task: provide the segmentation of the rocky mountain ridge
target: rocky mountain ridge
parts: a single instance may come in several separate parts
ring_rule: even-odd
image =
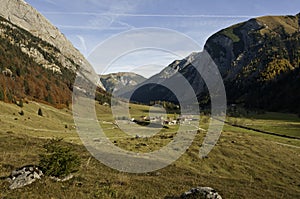
[[[147,79],[142,76],[131,72],[120,72],[118,73],[112,73],[104,75],[98,75],[100,76],[100,80],[107,92],[108,91],[109,92],[118,91],[118,88],[129,87],[135,86],[145,81]]]
[[[300,107],[292,107],[290,102],[295,102],[300,99],[297,89],[300,87],[299,78],[300,50],[300,19],[299,14],[294,16],[270,16],[254,18],[242,23],[237,24],[222,30],[212,35],[207,41],[204,47],[204,51],[208,53],[219,69],[225,84],[228,102],[242,104],[249,108],[259,108],[269,110],[276,110],[291,111],[300,109]],[[131,96],[131,100],[145,103],[149,103],[150,100],[157,100],[176,101],[174,95],[166,89],[158,85],[145,85],[146,82],[155,82],[159,83],[173,79],[175,80],[178,76],[183,75],[194,89],[200,104],[209,104],[209,95],[205,84],[197,69],[203,67],[199,61],[202,57],[203,52],[193,53],[185,59],[175,61],[158,74],[145,81],[144,86],[133,93],[129,93],[122,95],[125,97]],[[280,82],[285,85],[281,85],[282,90],[277,90],[274,86]],[[282,82],[283,77],[288,82]],[[286,105],[280,104],[284,101]]]
[[[81,53],[76,49],[73,46],[59,30],[55,27],[44,17],[35,9],[23,0],[1,0],[0,15],[10,22],[24,29],[29,32],[33,35],[41,39],[54,46],[61,52],[61,56],[58,58],[64,67],[71,69],[74,71],[76,70],[76,65],[81,65],[84,59]],[[59,70],[58,66],[55,70]]]
[[[49,21],[34,8],[23,0],[1,0],[0,15],[2,17],[11,23],[27,31],[36,37],[48,43],[56,48],[61,53],[55,57],[61,66],[70,70],[75,73],[78,68],[82,67],[81,72],[84,77],[93,73],[92,68],[89,63],[84,57],[60,31],[57,27],[53,26]],[[38,62],[42,62],[41,56],[36,50],[28,49],[23,49],[23,51],[27,51],[26,53],[35,58]],[[50,68],[54,70],[60,72],[61,68],[56,64],[50,64],[50,67],[47,63],[43,63],[43,67]],[[99,82],[98,86],[104,89],[103,85]]]
[[[72,99],[73,85],[77,74],[83,79],[90,80],[97,77],[89,63],[80,53],[64,36],[57,28],[52,25],[49,21],[23,0],[2,0],[0,10],[0,100],[8,102],[14,102],[19,101],[25,98],[48,103],[60,107],[64,104],[68,106]],[[104,88],[99,80],[98,86]],[[97,93],[98,98],[104,94]],[[99,93],[105,90],[99,89]]]

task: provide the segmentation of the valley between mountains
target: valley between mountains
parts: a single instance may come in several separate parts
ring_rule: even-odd
[[[216,193],[223,198],[300,198],[300,18],[300,14],[284,16],[264,16],[251,19],[223,29],[211,35],[206,42],[203,52],[193,52],[183,60],[175,60],[155,75],[149,78],[130,72],[121,71],[117,73],[96,75],[88,61],[54,25],[34,8],[23,0],[1,0],[0,5],[0,189],[0,198],[71,198],[210,198],[207,193],[196,193],[189,195],[188,190],[197,187],[211,187],[215,190],[211,194],[217,198]],[[79,128],[73,118],[81,116],[72,109],[79,100],[72,95],[75,89],[81,90],[82,96],[88,98],[93,97],[96,122],[103,130],[107,141],[123,150],[140,154],[155,152],[173,142],[183,125],[185,131],[195,131],[196,135],[190,146],[183,155],[168,166],[157,171],[142,173],[126,173],[111,168],[97,160],[87,149],[78,132]],[[218,68],[223,79],[226,91],[227,111],[221,135],[211,152],[206,157],[199,157],[199,149],[203,144],[212,119],[210,111],[211,101],[207,87],[196,67],[205,67],[201,61],[205,53],[209,54]],[[169,90],[158,84],[148,84],[148,82],[175,82],[179,85],[182,76],[187,80],[195,92],[200,110],[200,115],[183,115],[176,96]],[[142,129],[149,128],[158,129],[157,133],[148,137],[140,135],[138,129],[133,136],[123,131],[121,124],[131,127],[136,125]],[[112,104],[128,102],[129,115],[116,117],[112,110]],[[80,88],[74,88],[74,83],[77,76],[84,84],[96,87],[94,95]],[[95,136],[90,142],[99,146],[105,143],[100,136]],[[91,85],[91,78],[98,79],[97,85]],[[27,174],[34,177],[23,183]],[[37,177],[32,168],[42,172]],[[22,174],[25,178],[16,182]],[[23,169],[25,174],[16,172]],[[179,92],[184,96],[185,91]]]

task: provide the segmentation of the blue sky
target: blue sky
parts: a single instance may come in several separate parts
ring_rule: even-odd
[[[77,48],[81,51],[84,56],[88,58],[98,44],[105,41],[114,35],[137,28],[152,27],[165,28],[177,31],[186,35],[195,41],[200,47],[195,51],[201,51],[206,39],[215,32],[230,25],[247,20],[253,17],[267,15],[294,15],[300,12],[300,4],[299,0],[235,0],[210,0],[206,1],[198,0],[70,0],[25,0],[50,20],[54,25],[58,27],[73,44]],[[100,73],[104,73],[122,71],[133,71],[141,74],[145,76],[149,76],[157,72],[174,60],[180,58],[165,52],[154,52],[152,50],[147,52],[139,52],[123,57],[106,69],[95,69]],[[188,50],[181,55],[187,56],[190,52]]]

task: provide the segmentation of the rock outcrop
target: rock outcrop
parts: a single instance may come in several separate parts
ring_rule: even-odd
[[[35,36],[40,38],[58,48],[66,59],[70,59],[74,61],[75,64],[80,65],[85,59],[81,53],[76,49],[73,46],[59,30],[55,27],[43,16],[35,9],[23,0],[1,0],[0,15],[12,23],[26,30]],[[72,63],[68,63],[65,60],[64,66],[71,69],[75,71],[75,67]]]
[[[26,45],[20,46],[23,52],[34,58],[37,62],[52,70],[57,71],[61,71],[61,66],[76,73],[81,66],[80,71],[82,75],[86,77],[92,74],[92,68],[89,63],[84,57],[72,44],[65,36],[42,15],[35,9],[23,0],[2,0],[0,10],[0,16],[4,18],[13,24],[24,29],[36,37],[37,37],[57,48],[60,53],[55,55],[56,63],[49,63],[43,60],[45,56],[41,53],[39,49],[32,48],[28,48]],[[98,81],[100,87],[104,89],[103,85]],[[93,75],[91,78],[96,79]]]
[[[133,90],[121,96],[126,97],[132,96],[131,101],[148,103],[155,100],[176,101],[173,94],[166,89],[158,85],[142,86],[149,82],[154,82],[158,83],[170,81],[176,84],[180,85],[182,81],[177,81],[181,75],[188,81],[194,90],[198,98],[199,102],[204,104],[208,102],[209,96],[207,88],[203,79],[199,74],[198,70],[206,66],[202,64],[203,55],[205,56],[207,52],[219,69],[225,85],[227,98],[229,103],[238,103],[246,105],[249,108],[256,108],[274,111],[300,111],[300,105],[294,106],[300,98],[299,89],[300,42],[300,22],[299,14],[295,16],[270,16],[254,18],[242,23],[237,24],[219,31],[211,36],[207,41],[204,47],[204,52],[193,53],[189,56],[182,60],[176,60],[168,66],[160,73],[150,78],[141,85],[137,85],[136,88],[141,88],[133,94]]]
[[[36,166],[25,166],[21,168],[14,170],[8,178],[9,179],[7,179],[10,184],[9,188],[11,189],[15,189],[23,187],[27,185],[31,184],[37,180],[41,179],[42,175],[43,177],[43,172]]]
[[[198,188],[193,188],[190,190],[184,193],[180,196],[180,198],[185,199],[218,199],[222,199],[222,197],[218,194],[219,193],[212,188],[210,187],[196,187]]]
[[[138,85],[146,80],[147,79],[142,76],[134,73],[128,72],[122,72],[118,73],[114,73],[103,75],[100,76],[100,79],[107,92],[114,92],[118,91],[118,88],[122,88],[126,87],[127,88]],[[124,92],[123,88],[122,91],[123,92]]]

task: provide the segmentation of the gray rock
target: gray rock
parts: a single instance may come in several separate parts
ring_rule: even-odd
[[[98,76],[92,72],[92,68],[90,64],[84,57],[72,44],[59,30],[58,28],[53,25],[41,14],[35,9],[23,0],[1,0],[0,12],[0,16],[1,16],[15,25],[22,28],[26,30],[35,36],[39,38],[56,47],[61,53],[53,54],[65,69],[66,68],[74,72],[77,71],[76,66],[82,66],[80,74],[91,79],[98,79]],[[48,63],[44,58],[44,57],[37,49],[26,46],[26,44],[20,44],[21,50],[26,53],[38,63],[42,64],[46,68],[55,71],[60,72],[61,68],[57,65],[52,63]],[[100,87],[104,88],[100,81],[98,83]]]
[[[130,90],[133,86],[137,86],[136,85],[141,83],[147,79],[137,74],[130,72],[121,72],[119,73],[113,73],[104,75],[100,75],[100,79],[107,92],[113,92],[117,95],[121,95],[120,94]]]
[[[2,71],[2,74],[8,77],[12,77],[13,74],[11,70],[7,68],[4,68],[6,69]]]
[[[213,188],[209,187],[196,187],[198,188],[193,188],[190,190],[184,193],[180,196],[180,198],[185,199],[222,199],[222,198]]]
[[[37,180],[41,179],[42,175],[43,177],[43,172],[36,166],[24,166],[24,167],[12,171],[10,176],[7,179],[7,180],[11,185],[8,187],[11,189],[15,189],[23,187],[27,185],[31,184]]]
[[[59,178],[54,176],[50,176],[50,180],[51,179],[57,182],[64,182],[69,180],[73,178],[74,176],[71,174],[63,178]]]

